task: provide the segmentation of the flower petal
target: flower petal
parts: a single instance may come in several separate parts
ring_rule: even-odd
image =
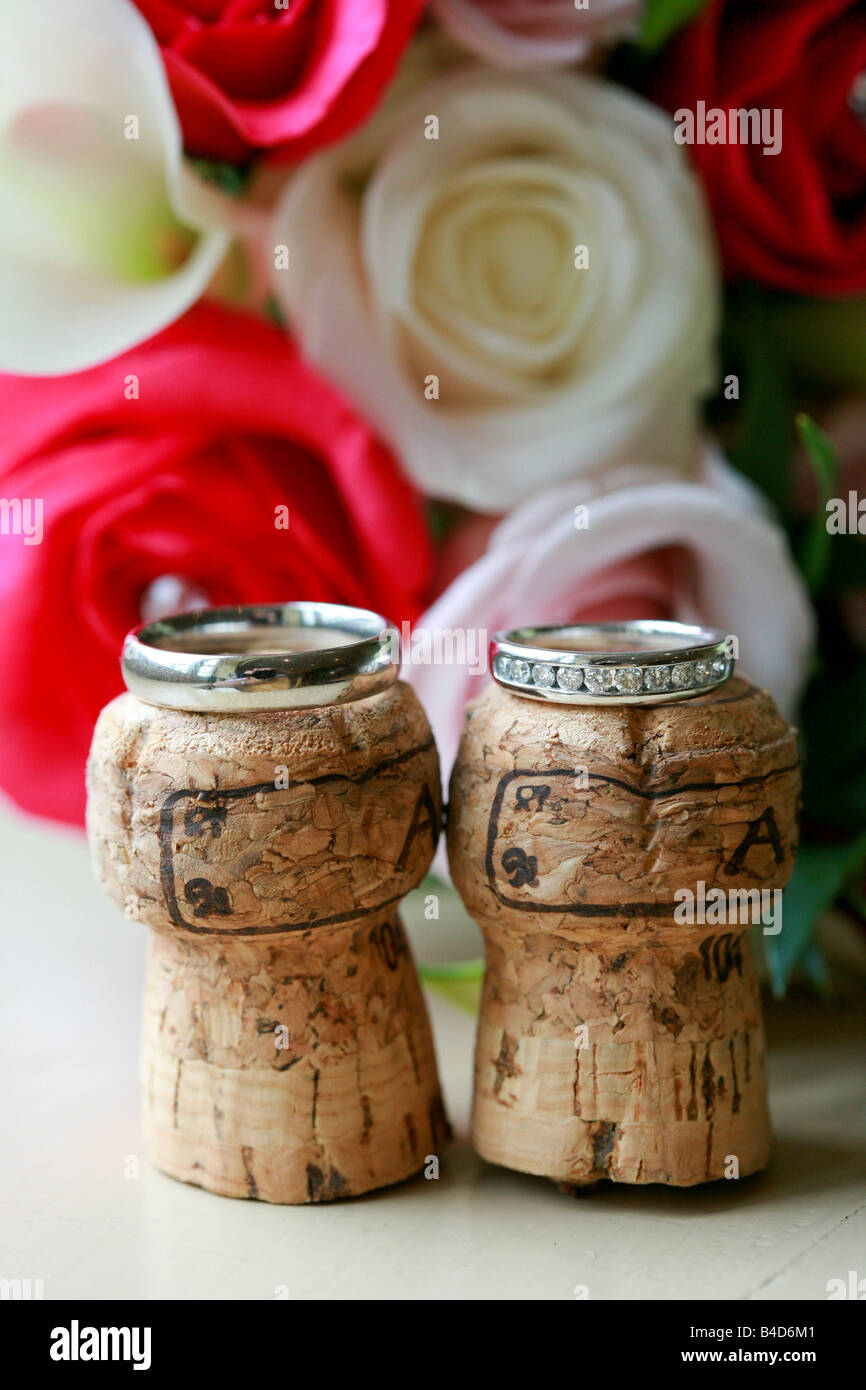
[[[201,294],[226,251],[230,234],[189,215],[188,174],[183,165],[180,133],[156,43],[142,17],[128,0],[42,0],[35,6],[0,0],[0,49],[5,57],[0,103],[0,370],[42,375],[66,373],[96,364],[147,338],[179,316]]]
[[[634,610],[659,600],[658,581],[635,581],[635,559],[676,547],[684,557],[671,617],[686,622],[701,622],[738,636],[742,670],[772,693],[786,716],[792,713],[805,681],[815,622],[801,578],[791,558],[782,530],[767,515],[755,491],[709,446],[696,479],[690,480],[636,466],[542,492],[510,513],[492,533],[484,553],[456,577],[417,624],[430,631],[482,632],[473,649],[486,650],[486,637],[501,629],[585,620],[588,606],[622,597],[632,605],[628,616],[646,616]],[[466,702],[480,694],[488,678],[459,665],[409,665],[403,670],[430,716],[446,780],[458,746]],[[589,526],[576,530],[574,507],[587,505]]]
[[[410,476],[423,491],[485,512],[513,506],[538,487],[642,457],[689,472],[698,454],[697,405],[713,384],[719,288],[705,208],[665,115],[639,97],[585,75],[549,73],[514,78],[465,64],[417,88],[399,81],[379,115],[356,137],[306,162],[290,181],[275,214],[271,241],[291,247],[291,267],[273,272],[273,284],[306,353],[365,413],[400,455]],[[591,248],[592,271],[578,266],[579,248]],[[433,140],[426,137],[432,112],[438,123]]]

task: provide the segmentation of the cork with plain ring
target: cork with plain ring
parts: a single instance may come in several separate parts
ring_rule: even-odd
[[[399,912],[400,899],[426,874],[435,849],[441,814],[437,753],[426,717],[411,689],[399,682],[372,698],[312,709],[207,715],[162,708],[125,693],[105,708],[96,727],[88,768],[88,829],[97,876],[126,916],[151,928],[144,1012],[141,1076],[144,1137],[148,1158],[168,1174],[220,1194],[283,1203],[321,1202],[403,1181],[440,1153],[448,1137],[428,1016]]]

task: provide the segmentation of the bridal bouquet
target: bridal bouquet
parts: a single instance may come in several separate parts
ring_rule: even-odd
[[[83,819],[83,765],[97,710],[121,688],[116,655],[129,627],[174,609],[310,597],[373,606],[406,630],[406,671],[431,717],[447,773],[467,700],[484,686],[486,634],[515,625],[642,617],[699,621],[737,635],[741,665],[804,729],[804,842],[783,934],[767,944],[778,989],[798,963],[823,980],[812,923],[831,900],[866,917],[866,34],[854,0],[144,0],[0,0],[0,786],[25,811],[74,823]]]

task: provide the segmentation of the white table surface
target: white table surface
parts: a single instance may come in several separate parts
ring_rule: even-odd
[[[41,1279],[44,1298],[274,1299],[287,1298],[574,1299],[576,1286],[586,1286],[589,1298],[825,1299],[827,1279],[866,1274],[866,1012],[863,997],[827,1006],[802,994],[769,1010],[771,1099],[777,1141],[773,1166],[766,1175],[689,1190],[603,1186],[579,1198],[561,1195],[551,1183],[487,1166],[467,1143],[474,1020],[437,995],[429,994],[447,1107],[457,1136],[443,1158],[440,1180],[414,1182],[352,1202],[290,1209],[220,1198],[174,1181],[138,1161],[137,1045],[146,930],[125,921],[93,882],[83,836],[21,818],[0,807],[2,1000],[0,1010],[2,1129],[0,1156],[0,1278]],[[453,921],[446,929],[424,923],[418,953],[448,950],[431,933],[454,937],[464,956],[474,954],[471,927]]]

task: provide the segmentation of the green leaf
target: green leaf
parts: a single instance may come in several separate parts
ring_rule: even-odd
[[[743,293],[730,303],[725,329],[725,348],[736,360],[738,376],[746,385],[736,426],[736,432],[729,449],[730,460],[768,497],[782,518],[788,520],[791,515],[791,457],[794,438],[793,422],[794,408],[789,369],[776,331],[768,299],[757,291],[751,290]]]
[[[816,955],[807,955],[812,942],[812,932],[817,919],[839,894],[847,878],[861,867],[866,859],[866,834],[855,840],[831,844],[801,843],[793,875],[785,891],[782,906],[782,928],[777,936],[762,936],[774,996],[783,997],[795,966],[801,961],[813,970],[818,970]]]
[[[679,29],[695,17],[708,0],[646,0],[640,38],[641,47],[652,51],[659,48]]]
[[[804,838],[827,839],[826,831],[835,831],[837,840],[853,840],[866,831],[866,719],[862,716],[866,705],[866,654],[857,650],[847,639],[823,596],[819,606],[822,666],[809,684],[799,715],[803,756]],[[818,836],[809,834],[811,825],[823,828]],[[854,538],[835,537],[837,541]]]
[[[434,543],[437,545],[441,544],[454,528],[460,518],[460,510],[452,505],[434,500],[429,500],[426,506],[427,517]]]
[[[824,997],[830,997],[833,992],[832,982],[829,967],[825,957],[817,942],[813,940],[809,944],[803,954],[801,962],[803,968],[816,991]]]
[[[866,756],[866,719],[862,716],[866,705],[866,663],[861,661],[849,671],[837,673],[829,679],[820,679],[808,693],[809,702],[806,745],[807,775],[827,773],[832,783]],[[821,764],[817,769],[812,767],[814,744],[821,749]]]
[[[837,593],[844,593],[850,589],[866,588],[866,539],[862,535],[833,535],[832,554],[829,575],[829,581],[825,588]],[[838,656],[838,644],[836,650]]]
[[[205,181],[215,185],[230,196],[240,196],[245,191],[251,172],[251,166],[243,167],[220,161],[201,158],[190,161]]]
[[[796,415],[796,425],[801,440],[814,469],[819,489],[819,504],[801,550],[800,565],[810,592],[814,595],[822,589],[829,569],[831,536],[827,528],[827,501],[836,494],[840,472],[840,462],[832,442],[807,414]]]
[[[473,959],[444,964],[420,963],[418,968],[421,979],[440,994],[466,1013],[475,1016],[479,1012],[484,969],[483,959]]]
[[[269,294],[264,305],[264,312],[267,319],[275,326],[282,329],[286,328],[286,322],[285,315],[277,298],[274,294]]]
[[[856,297],[839,300],[816,300],[791,296],[774,304],[773,314],[779,340],[784,343],[787,358],[797,379],[836,389],[863,390],[866,386],[866,297]]]

